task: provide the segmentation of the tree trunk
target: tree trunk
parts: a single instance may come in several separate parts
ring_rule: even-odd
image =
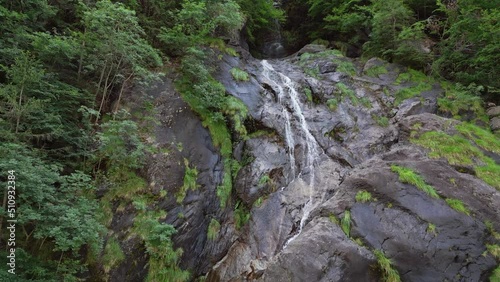
[[[133,70],[131,73],[125,80],[122,84],[119,94],[118,98],[114,112],[114,113],[118,112],[119,107],[122,96],[122,95],[124,91],[125,86],[128,80],[133,76],[134,72]]]

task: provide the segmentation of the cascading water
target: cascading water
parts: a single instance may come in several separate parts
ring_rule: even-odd
[[[306,184],[308,199],[303,208],[298,232],[285,242],[284,249],[291,242],[300,235],[303,227],[311,212],[314,208],[315,204],[313,199],[315,179],[314,167],[315,161],[319,158],[320,154],[319,145],[310,131],[302,110],[301,105],[294,82],[287,76],[275,70],[267,60],[263,60],[261,63],[263,67],[263,75],[276,88],[278,96],[278,102],[281,106],[283,110],[285,121],[285,136],[291,165],[292,179],[301,178]],[[294,134],[301,138],[305,144],[304,156],[302,162],[301,171],[296,175],[294,148],[295,144]],[[288,101],[291,106],[292,114],[298,124],[296,133],[292,131],[292,122],[288,108],[286,105]],[[308,173],[308,179],[304,179],[302,173]]]

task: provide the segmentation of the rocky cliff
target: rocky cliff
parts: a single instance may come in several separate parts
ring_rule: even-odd
[[[223,161],[207,130],[167,80],[149,93],[129,100],[129,107],[138,109],[145,99],[152,102],[156,117],[150,143],[165,150],[153,155],[144,171],[152,194],[167,190],[167,196],[156,205],[168,213],[164,221],[176,226],[175,246],[184,249],[180,266],[191,271],[193,279],[204,276],[205,281],[375,281],[397,277],[404,281],[487,281],[498,264],[500,217],[500,138],[478,124],[489,127],[485,111],[471,98],[461,106],[463,91],[414,71],[376,59],[365,62],[344,57],[340,52],[309,44],[296,54],[280,60],[257,61],[241,49],[239,57],[223,55],[218,62],[217,79],[223,83],[228,94],[240,99],[248,108],[249,114],[244,124],[249,134],[235,142],[232,156],[244,166],[234,176],[231,204],[221,209],[216,194],[223,177]],[[118,265],[111,277],[115,281],[139,281],[147,264],[147,255]],[[191,166],[197,169],[197,189],[189,189],[182,201],[176,201],[175,194],[183,184],[184,175]],[[126,209],[114,217],[116,233],[132,224]],[[243,70],[249,75],[248,81],[239,81],[230,74],[233,67]],[[132,257],[141,252],[140,243],[132,241],[125,251]],[[135,275],[125,274],[136,268]]]

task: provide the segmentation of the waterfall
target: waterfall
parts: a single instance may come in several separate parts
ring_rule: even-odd
[[[315,162],[320,156],[320,148],[316,140],[310,131],[304,116],[296,87],[294,82],[289,77],[282,73],[275,70],[267,60],[263,60],[261,63],[263,67],[263,76],[270,81],[278,92],[278,102],[282,108],[285,121],[285,138],[291,165],[292,176],[293,180],[300,177],[306,184],[308,199],[303,208],[298,232],[285,243],[284,248],[297,237],[299,236],[303,229],[304,225],[315,205],[313,198],[315,177],[315,171],[314,166]],[[304,158],[300,160],[303,164],[297,176],[296,169],[294,152],[295,142],[294,135],[302,138],[305,145]],[[292,121],[289,116],[295,117],[294,121],[298,124],[296,131],[292,132]],[[303,177],[303,172],[308,173],[308,178]],[[291,106],[291,110],[286,106],[288,101]]]

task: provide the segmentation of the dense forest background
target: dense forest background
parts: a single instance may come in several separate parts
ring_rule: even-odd
[[[125,188],[144,182],[140,172],[146,155],[156,150],[145,145],[145,135],[126,111],[121,110],[122,95],[134,87],[146,88],[172,72],[178,75],[176,87],[209,128],[223,156],[228,159],[220,196],[223,206],[231,192],[231,132],[243,134],[241,106],[225,94],[224,87],[213,78],[213,66],[207,56],[214,50],[235,54],[234,47],[246,41],[257,58],[263,41],[277,22],[281,23],[286,47],[290,53],[313,41],[339,49],[348,55],[366,58],[377,56],[446,79],[485,101],[498,101],[500,66],[500,1],[474,0],[370,0],[285,0],[277,6],[266,0],[126,0],[122,1],[64,0],[36,0],[14,1],[1,0],[0,6],[0,179],[6,188],[7,170],[15,170],[17,178],[17,272],[18,281],[33,279],[46,281],[61,280],[73,281],[88,278],[97,267],[113,265],[116,242],[105,242],[109,220],[109,199],[102,196],[101,189]],[[149,281],[180,281],[188,279],[190,274],[178,268],[179,251],[173,248],[171,238],[175,231],[172,226],[159,222],[160,216],[145,216],[137,230],[150,257]],[[0,239],[6,246],[5,211],[1,212]],[[1,263],[0,280],[7,281],[6,263]],[[1,248],[0,257],[6,258],[6,249]],[[4,207],[8,195],[2,194]]]

